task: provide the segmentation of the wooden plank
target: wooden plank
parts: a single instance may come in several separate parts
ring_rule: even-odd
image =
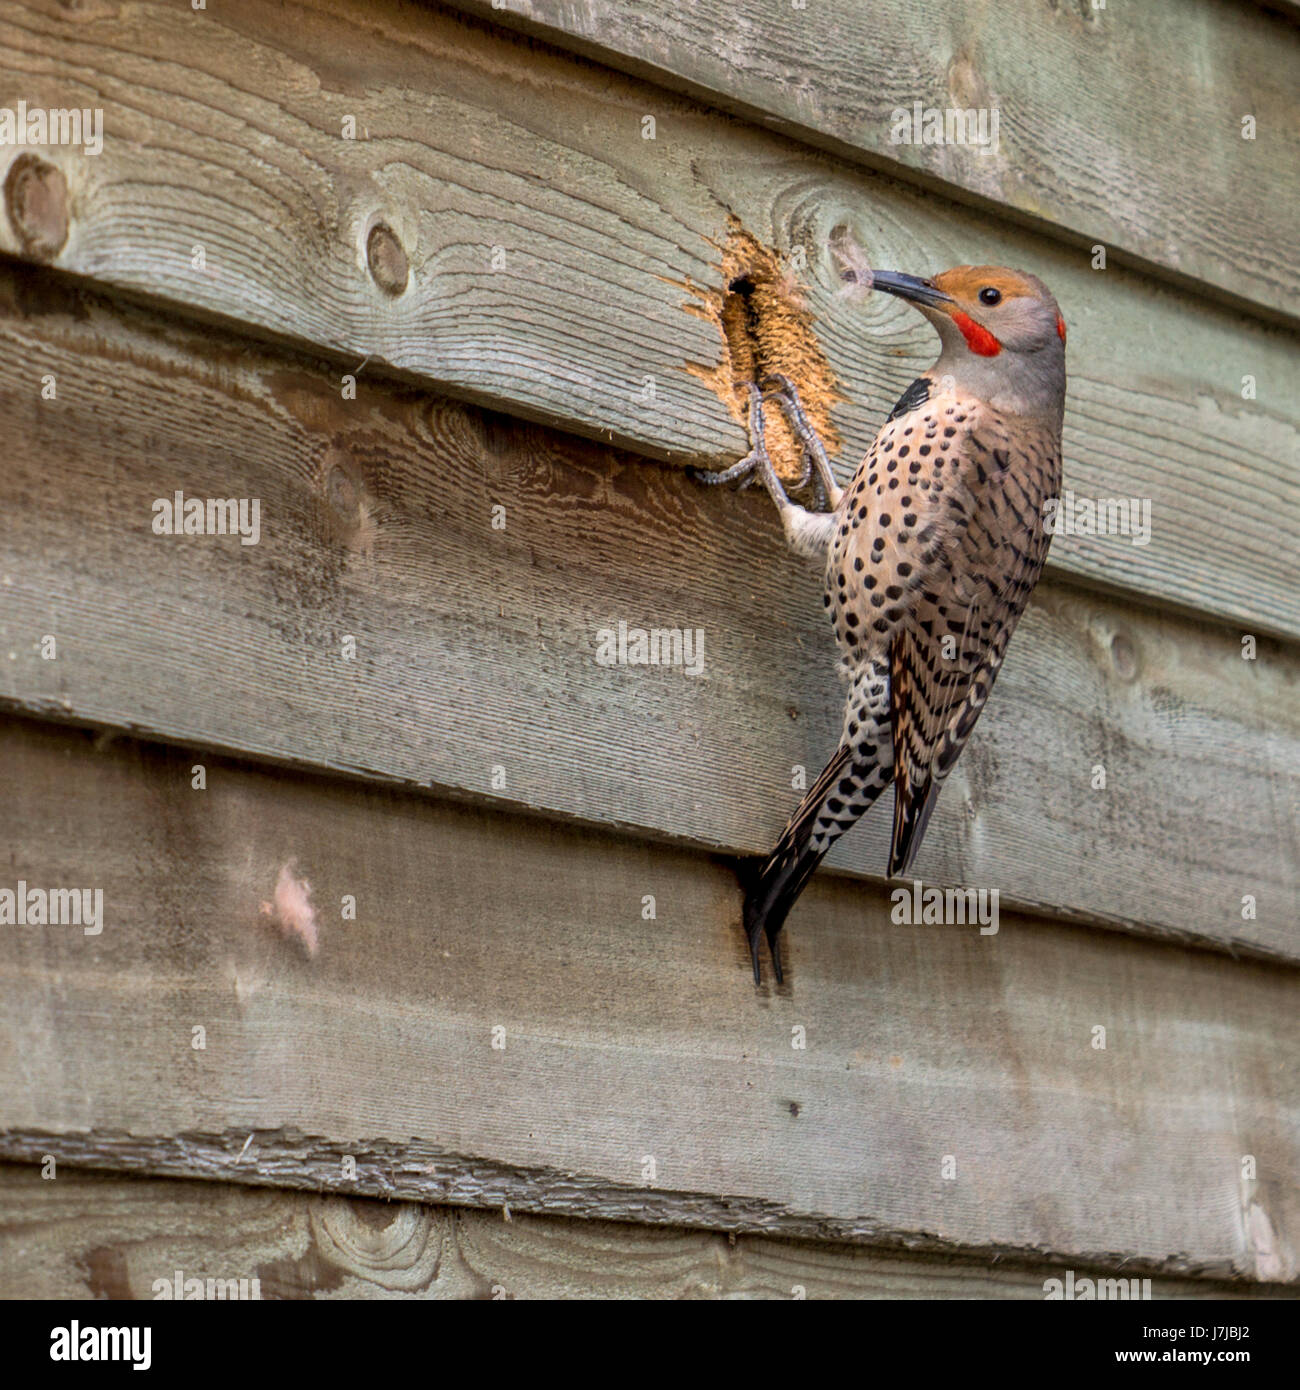
[[[1059,1267],[1004,1261],[984,1263],[882,1252],[862,1247],[619,1223],[492,1212],[224,1184],[120,1177],[59,1167],[56,1180],[43,1180],[36,1166],[0,1164],[0,1298],[153,1299],[156,1281],[188,1277],[254,1280],[261,1299],[355,1298],[372,1299],[748,1299],[921,1298],[1042,1299],[1046,1280],[1062,1278]],[[1287,1287],[1157,1278],[1150,1280],[1152,1299],[1286,1297]],[[1077,1269],[1075,1278],[1113,1278],[1115,1270]]]
[[[37,1161],[47,1152],[76,1165],[523,1210],[898,1246],[941,1253],[1077,1261],[1142,1272],[1293,1283],[1300,1226],[1296,973],[1002,914],[999,931],[892,925],[884,891],[836,882],[815,884],[789,945],[788,985],[754,991],[732,875],[702,855],[208,759],[205,791],[192,788],[192,755],[11,722],[0,731],[0,834],[9,851],[6,883],[103,889],[102,929],[8,925],[0,935],[0,1158]],[[286,868],[310,881],[319,945],[310,957],[262,912]],[[356,899],[356,921],[342,919],[345,895]]]
[[[740,427],[687,363],[715,365],[722,347],[714,325],[684,312],[686,282],[720,291],[719,245],[731,214],[783,253],[807,252],[810,309],[847,402],[835,416],[850,471],[900,391],[932,358],[932,330],[896,301],[851,307],[835,297],[825,249],[832,228],[849,225],[878,264],[923,271],[964,262],[1010,262],[1038,271],[1057,292],[1072,330],[1066,481],[1078,496],[1151,499],[1151,543],[1064,536],[1051,555],[1056,571],[1241,621],[1254,631],[1300,635],[1300,612],[1282,538],[1300,533],[1300,498],[1290,485],[1300,432],[1292,337],[1200,300],[1184,299],[1115,264],[1100,274],[1079,250],[988,220],[864,170],[852,170],[649,85],[592,68],[460,17],[377,0],[359,25],[352,0],[318,0],[281,9],[273,26],[258,0],[236,0],[199,15],[153,0],[80,24],[55,0],[0,2],[0,81],[33,103],[102,106],[108,133],[95,159],[64,147],[48,152],[66,180],[71,218],[58,267],[332,351],[346,365],[399,370],[472,398],[673,461],[723,463],[744,449]],[[35,258],[53,239],[44,223],[22,230],[0,217],[0,249]],[[379,236],[375,275],[392,288],[406,262],[406,292],[388,294],[368,270],[371,234]],[[1224,498],[1231,498],[1232,544],[1222,543]],[[1256,399],[1242,400],[1243,376],[1256,379]],[[339,138],[350,117],[360,138]]]
[[[876,0],[869,5],[756,0],[741,11],[724,0],[675,5],[626,0],[452,0],[462,8],[708,101],[849,158],[899,172],[985,208],[1003,209],[1074,243],[1103,243],[1116,255],[1183,281],[1195,281],[1269,314],[1300,314],[1300,205],[1291,171],[1300,166],[1300,134],[1292,117],[1300,76],[1300,37],[1288,19],[1227,0],[1193,0],[1141,8],[1001,0],[994,6],[973,6],[958,0]],[[990,149],[903,138],[897,112],[984,110]],[[1256,117],[1254,139],[1242,139],[1245,115]]]
[[[9,444],[0,497],[7,524],[0,541],[0,699],[30,713],[147,732],[171,740],[446,789],[737,853],[766,852],[797,799],[792,768],[814,777],[838,740],[843,696],[814,568],[788,555],[766,500],[729,498],[605,449],[377,383],[345,402],[328,368],[220,335],[183,332],[146,313],[120,313],[89,294],[41,294],[0,277],[0,428]],[[930,881],[983,885],[1028,908],[1293,959],[1300,958],[1295,800],[1300,778],[1300,664],[1294,651],[1263,641],[1256,661],[1243,661],[1240,636],[1045,584],[1025,618],[991,704],[940,802],[917,868]],[[153,535],[154,501],[185,495],[260,499],[261,540]],[[703,672],[598,663],[600,633],[619,624],[702,631]],[[835,865],[879,876],[887,860],[889,815],[876,813],[836,849]],[[56,402],[34,402],[34,383],[50,374],[59,382]],[[343,638],[356,639],[357,660],[344,660]]]

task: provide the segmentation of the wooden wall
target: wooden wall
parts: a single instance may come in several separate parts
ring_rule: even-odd
[[[0,0],[0,105],[103,107],[104,151],[0,149],[0,838],[1,882],[102,887],[104,930],[3,925],[0,943],[0,1293],[147,1295],[155,1266],[260,1277],[274,1293],[481,1295],[1038,1296],[1053,1269],[1151,1274],[1164,1294],[1286,1292],[1299,1280],[1300,653],[1295,128],[1300,29],[1274,8],[1194,0],[1146,16],[1081,3],[790,5],[424,4],[347,0],[70,10],[52,0]],[[787,986],[752,987],[729,856],[762,852],[835,741],[840,693],[814,572],[786,552],[764,499],[699,489],[682,467],[737,457],[744,436],[704,378],[723,348],[694,291],[720,290],[720,247],[736,222],[801,271],[818,338],[846,401],[834,413],[845,474],[930,349],[929,331],[899,304],[837,298],[824,246],[846,224],[880,264],[920,273],[983,259],[1025,266],[1053,286],[1071,327],[1066,480],[1079,496],[1151,499],[1151,541],[1060,536],[991,703],[941,802],[917,868],[927,881],[998,889],[1000,932],[892,923],[881,815],[843,841],[791,921]],[[999,153],[888,144],[888,112],[911,103],[999,107]],[[151,504],[175,494],[260,499],[261,542],[155,536]],[[598,631],[618,624],[703,630],[704,674],[598,664]],[[319,948],[277,933],[267,907],[285,881],[310,882]]]
[[[114,1176],[70,1169],[48,1182],[30,1165],[0,1165],[0,1295],[9,1298],[154,1298],[156,1280],[173,1281],[176,1271],[198,1277],[257,1280],[261,1298],[784,1298],[1042,1298],[1044,1283],[1062,1271],[1008,1260],[982,1261],[922,1257],[852,1245],[507,1212],[315,1194],[276,1188]],[[1150,1280],[1153,1298],[1277,1298],[1288,1294],[1284,1286],[1155,1277]],[[1077,1279],[1110,1277],[1105,1268],[1079,1268]]]

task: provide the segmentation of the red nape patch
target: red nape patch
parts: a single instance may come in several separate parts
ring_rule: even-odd
[[[962,333],[970,350],[979,356],[995,356],[1000,352],[1002,346],[996,337],[960,310],[953,313],[952,317]]]
[[[1067,334],[1065,321],[1058,311],[1056,322],[1056,330],[1062,342],[1066,341]]]

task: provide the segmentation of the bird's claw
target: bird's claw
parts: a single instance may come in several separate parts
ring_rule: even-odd
[[[782,373],[771,373],[763,379],[763,387],[768,393],[767,399],[777,402],[785,415],[792,432],[800,443],[803,471],[797,487],[801,489],[811,482],[819,510],[832,510],[838,505],[842,492],[836,483],[825,447],[807,417],[793,381]]]
[[[691,476],[697,481],[709,487],[737,483],[737,491],[752,486],[756,473],[762,477],[764,467],[771,473],[771,465],[766,449],[762,393],[752,381],[745,384],[750,397],[748,428],[751,445],[750,451],[740,460],[726,469],[717,471],[690,469]]]
[[[748,428],[751,445],[749,453],[729,468],[717,471],[689,470],[697,482],[712,486],[737,483],[737,491],[749,487],[757,475],[775,500],[786,500],[786,489],[777,478],[766,449],[763,408],[764,400],[775,401],[780,407],[801,447],[802,473],[788,488],[797,493],[811,486],[816,510],[830,510],[838,503],[840,491],[835,482],[824,447],[806,417],[794,383],[783,373],[770,373],[762,378],[761,387],[753,382],[746,383],[750,399]]]

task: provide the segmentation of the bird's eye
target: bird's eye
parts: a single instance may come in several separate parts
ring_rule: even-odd
[[[984,287],[979,292],[978,297],[983,304],[991,306],[998,304],[1002,298],[1001,292],[997,289],[993,287]]]

